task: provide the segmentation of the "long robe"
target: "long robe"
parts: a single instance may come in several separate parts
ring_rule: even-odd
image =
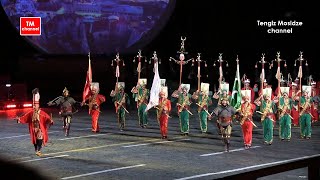
[[[52,123],[51,118],[47,113],[40,109],[39,117],[40,123],[39,121],[40,128],[42,132],[43,140],[43,145],[45,146],[48,141],[48,124]],[[32,144],[36,144],[36,135],[34,131],[34,123],[32,122],[34,110],[31,110],[19,118],[19,122],[24,124],[28,124],[30,136]]]

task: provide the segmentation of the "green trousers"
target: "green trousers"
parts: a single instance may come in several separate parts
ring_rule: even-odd
[[[138,115],[139,125],[142,126],[146,126],[148,123],[148,114],[149,113],[145,112],[147,105],[143,103],[138,107]]]
[[[205,132],[203,133],[207,132],[207,122],[208,114],[203,110],[202,109],[199,113],[200,127],[202,132]]]
[[[263,135],[265,143],[271,144],[273,141],[273,122],[270,118],[266,118],[262,121],[263,131]]]
[[[302,114],[304,115],[300,116],[299,123],[300,121],[300,129],[301,137],[306,138],[304,137],[310,138],[311,136],[312,131],[311,126],[311,122],[312,118],[310,114]]]
[[[280,119],[279,124],[279,135],[280,139],[287,139],[287,140],[291,139],[291,119],[289,115],[287,114],[283,115]]]
[[[184,111],[181,111],[179,115],[180,125],[180,129],[181,133],[189,133],[189,114],[186,110],[182,110]]]
[[[126,113],[124,109],[122,108],[121,107],[118,111],[117,117],[118,119],[118,124],[120,129],[124,129],[125,127],[125,115]]]

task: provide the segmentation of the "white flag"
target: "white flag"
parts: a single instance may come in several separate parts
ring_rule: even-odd
[[[120,77],[120,72],[118,64],[116,67],[116,77]]]
[[[265,73],[264,69],[262,69],[262,73],[260,74],[260,78],[263,82],[265,78]]]
[[[300,78],[302,78],[303,74],[302,76],[302,66],[299,67],[298,76]]]
[[[161,81],[158,70],[158,62],[156,61],[154,65],[154,77],[150,93],[150,97],[149,102],[147,106],[146,111],[147,111],[153,107],[159,104],[159,94],[161,90]]]
[[[280,66],[278,66],[276,76],[275,75],[276,79],[280,80],[281,78]]]

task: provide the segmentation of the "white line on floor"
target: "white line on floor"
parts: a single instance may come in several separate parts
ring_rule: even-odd
[[[180,139],[182,140],[170,141],[161,141],[152,143],[148,143],[136,144],[133,145],[121,146],[126,148],[133,147],[142,146],[158,143],[159,144],[164,143],[168,143],[180,141],[186,141],[191,139]]]
[[[174,180],[185,180],[199,178],[208,176],[224,174],[240,171],[257,168],[265,166],[269,166],[274,165],[291,162],[294,161],[301,160],[314,157],[320,156],[320,154],[315,154],[317,155],[306,156],[285,160],[273,162],[262,164],[261,164],[250,166],[234,169],[222,171],[210,173],[201,174],[187,177],[176,179]]]
[[[20,135],[5,137],[1,137],[0,140],[5,139],[18,138],[19,137],[30,136],[30,134],[22,134],[24,135]],[[74,131],[79,131],[91,129],[93,128],[80,128],[78,129],[74,129]],[[64,132],[62,130],[60,131],[50,131],[48,132],[49,134],[59,132]]]
[[[66,157],[70,155],[58,155],[60,156],[55,156],[43,158],[33,159],[19,162],[22,163],[29,162],[38,161],[50,159],[58,158],[62,157]]]
[[[217,155],[225,153],[229,153],[224,151],[223,152],[219,152],[206,154],[199,155],[202,156],[208,156]],[[239,149],[235,149],[228,151],[230,152],[234,152],[238,151],[247,150],[244,148],[237,148]],[[252,146],[250,149],[262,147],[260,146]]]
[[[84,136],[72,137],[67,138],[57,139],[58,140],[67,140],[76,139],[90,137],[99,136],[106,135],[110,135],[110,133],[106,134],[96,134]]]
[[[30,134],[23,134],[25,135],[20,135],[5,137],[1,137],[0,140],[5,139],[18,138],[19,137],[30,136]],[[47,133],[53,133],[60,132],[62,131],[51,131]]]
[[[77,175],[75,176],[64,177],[60,179],[70,179],[82,177],[87,176],[98,174],[103,173],[115,171],[127,169],[138,167],[144,166],[147,164],[138,164],[140,165],[136,165],[123,167],[118,168],[110,169],[99,171],[89,173]]]

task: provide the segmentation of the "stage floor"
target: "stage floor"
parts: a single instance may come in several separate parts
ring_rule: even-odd
[[[261,123],[257,122],[258,128],[254,128],[252,149],[244,150],[241,129],[238,124],[234,124],[232,135],[230,152],[224,152],[224,146],[213,121],[209,121],[208,134],[201,134],[198,117],[196,113],[190,118],[190,131],[189,136],[181,136],[179,130],[179,119],[173,114],[169,121],[169,127],[168,140],[161,140],[159,127],[155,117],[154,109],[150,113],[149,124],[148,128],[144,129],[138,126],[137,114],[135,109],[131,109],[126,119],[126,130],[121,132],[117,126],[116,114],[112,111],[102,110],[100,117],[100,133],[91,133],[91,119],[86,109],[74,114],[69,138],[65,137],[62,128],[62,122],[59,117],[56,109],[43,109],[48,112],[52,112],[55,123],[49,130],[49,143],[42,149],[43,157],[35,156],[34,148],[31,143],[27,124],[17,124],[13,118],[17,115],[21,115],[25,110],[0,111],[0,156],[11,162],[26,166],[36,170],[40,170],[42,174],[53,179],[160,179],[215,179],[262,167],[270,166],[297,158],[320,154],[320,127],[317,123],[313,125],[312,139],[308,140],[300,139],[299,127],[293,127],[291,142],[283,142],[278,139],[278,124],[274,129],[274,144],[264,146],[263,141]],[[261,178],[265,179],[296,179],[307,178],[307,169],[305,168]]]

